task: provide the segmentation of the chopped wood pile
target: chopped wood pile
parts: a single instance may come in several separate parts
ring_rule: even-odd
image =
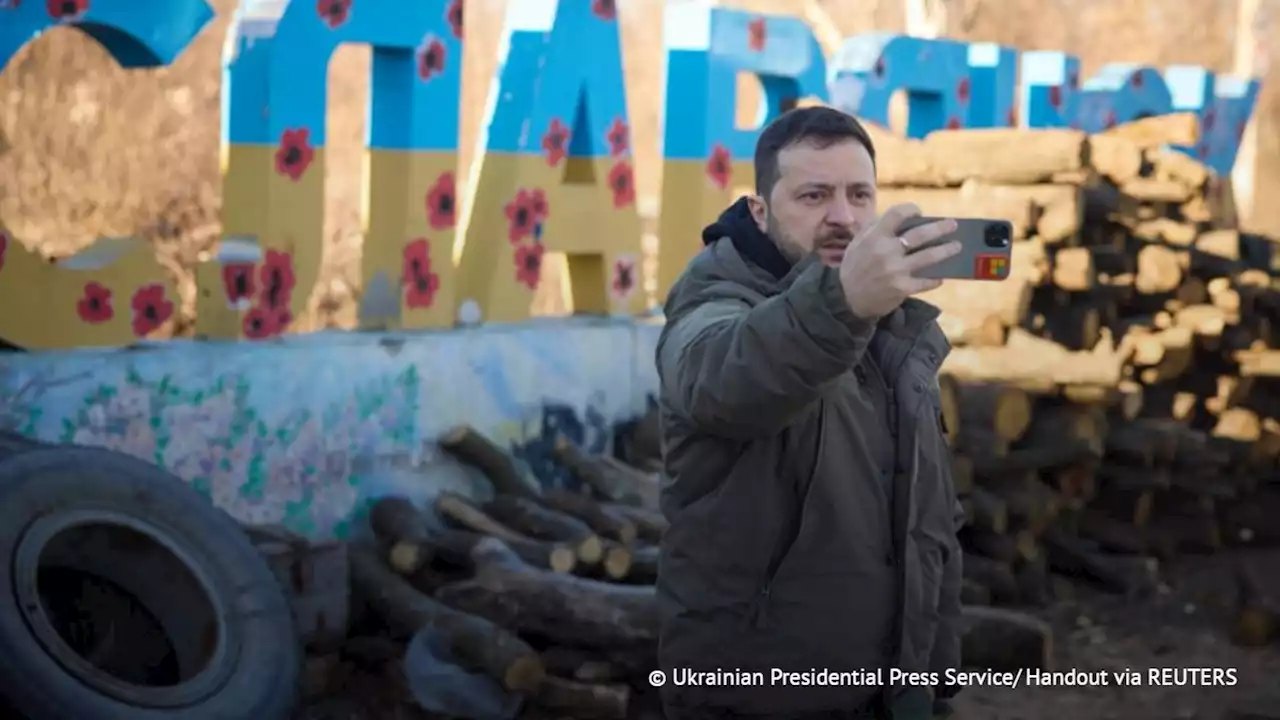
[[[425,510],[398,496],[378,499],[368,514],[372,540],[353,541],[349,552],[353,597],[396,642],[409,644],[425,633],[444,646],[452,664],[490,680],[495,706],[511,696],[521,699],[521,718],[661,718],[660,702],[647,677],[654,668],[660,622],[654,584],[658,569],[658,544],[667,524],[657,508],[659,475],[639,468],[653,466],[658,446],[655,423],[649,417],[634,424],[625,447],[648,454],[627,457],[591,456],[563,437],[555,444],[555,458],[581,483],[581,490],[531,490],[508,453],[470,427],[458,427],[441,439],[441,446],[488,477],[495,490],[492,498],[479,502],[445,490]],[[1051,635],[1046,625],[1020,612],[1003,608],[971,607],[965,616],[965,653],[977,667],[1003,669],[1050,666]],[[345,653],[358,653],[365,640],[357,635]],[[397,673],[402,686],[412,672]]]
[[[1159,585],[1159,563],[1179,553],[1212,552],[1232,544],[1280,543],[1280,351],[1273,328],[1280,320],[1280,242],[1238,230],[1229,185],[1191,157],[1167,147],[1196,145],[1196,120],[1185,114],[1143,119],[1094,135],[1066,129],[941,131],[921,140],[877,138],[883,149],[881,203],[916,202],[926,215],[1009,218],[1015,233],[1011,277],[1002,282],[953,282],[923,297],[944,310],[940,321],[955,349],[942,367],[943,415],[954,454],[954,477],[966,507],[966,600],[976,603],[1041,604],[1055,597],[1053,575],[1081,578],[1121,593],[1147,593]],[[1271,615],[1266,622],[1240,622],[1239,642],[1270,642],[1278,624]]]

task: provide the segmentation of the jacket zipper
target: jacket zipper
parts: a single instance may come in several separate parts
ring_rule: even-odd
[[[798,505],[795,512],[789,517],[787,526],[780,536],[784,541],[780,545],[780,551],[770,558],[762,583],[749,612],[750,623],[756,628],[764,628],[767,624],[767,613],[771,598],[772,586],[775,581],[783,563],[790,554],[796,542],[801,535],[806,521],[805,509],[809,495],[812,491],[819,471],[820,460],[824,444],[823,433],[825,429],[826,407],[823,403],[819,409],[818,427],[816,433],[814,466],[809,476],[804,495],[798,498]]]

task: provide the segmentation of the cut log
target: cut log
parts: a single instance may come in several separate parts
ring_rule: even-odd
[[[503,541],[525,561],[537,567],[543,567],[559,572],[571,572],[577,564],[577,547],[545,542],[530,538],[506,526],[489,516],[459,495],[446,491],[439,494],[436,503],[437,512],[458,527],[475,533],[494,537]]]
[[[1031,130],[995,128],[934,131],[923,139],[923,148],[931,160],[930,167],[941,185],[959,185],[970,179],[997,184],[1019,185],[1052,182],[1056,174],[1086,169],[1087,139],[1083,132],[1066,129],[1043,129]],[[1020,152],[1009,152],[1012,147],[1020,148]]]
[[[556,676],[591,683],[607,683],[625,679],[625,673],[602,654],[581,648],[565,646],[554,646],[543,651],[541,656],[549,676]]]
[[[588,525],[591,530],[603,537],[627,544],[633,543],[637,537],[636,524],[623,515],[603,506],[595,500],[584,495],[560,489],[553,489],[545,492],[541,499],[542,503],[552,509],[579,519]]]
[[[573,546],[579,560],[589,565],[595,565],[603,560],[605,548],[601,538],[594,533],[587,524],[569,515],[550,509],[531,499],[499,495],[483,506],[485,514],[525,535],[538,539],[569,544]]]
[[[1146,161],[1152,166],[1153,176],[1159,179],[1177,182],[1191,191],[1201,191],[1209,180],[1210,172],[1207,167],[1185,153],[1165,147],[1147,148],[1145,155]]]
[[[1004,534],[1008,527],[1008,512],[1005,500],[979,487],[974,489],[968,496],[973,504],[974,510],[973,525],[986,529],[996,534]]]
[[[983,485],[987,489],[1000,496],[1005,502],[1012,526],[1018,530],[1025,530],[1036,536],[1056,519],[1062,508],[1062,502],[1059,494],[1041,482],[1035,472],[1003,475],[981,476]]]
[[[624,720],[627,716],[632,689],[623,684],[612,684],[590,683],[547,676],[535,696],[534,705],[581,720]]]
[[[669,526],[669,522],[658,510],[614,503],[607,503],[602,506],[608,510],[625,517],[635,523],[639,539],[651,543],[658,543]]]
[[[1198,142],[1200,134],[1200,125],[1198,117],[1192,112],[1147,117],[1115,126],[1104,131],[1101,135],[1125,138],[1142,149],[1157,148],[1167,146],[1192,146]]]
[[[1041,554],[1033,558],[1021,561],[1015,566],[1014,570],[1018,585],[1020,604],[1036,607],[1044,607],[1051,603],[1054,598],[1052,577],[1046,555]]]
[[[1235,613],[1233,625],[1232,640],[1239,645],[1251,647],[1262,647],[1270,644],[1280,637],[1280,607],[1262,592],[1262,586],[1254,567],[1240,560],[1234,567],[1234,577],[1236,588]]]
[[[642,472],[606,456],[591,456],[582,451],[572,440],[564,436],[558,436],[553,447],[554,458],[586,487],[598,496],[612,502],[623,502],[651,507],[656,507],[658,483]]]
[[[962,617],[962,663],[965,668],[1003,672],[1017,672],[1029,669],[1050,670],[1053,666],[1053,635],[1051,627],[1045,622],[1025,613],[1005,609],[976,606],[964,606]]]
[[[1109,552],[1121,554],[1141,555],[1147,552],[1147,543],[1142,533],[1132,525],[1121,522],[1095,510],[1086,508],[1076,515],[1076,529],[1080,536],[1095,543],[1102,549]]]
[[[1055,528],[1049,528],[1041,537],[1051,568],[1056,572],[1094,582],[1109,591],[1129,595],[1148,592],[1156,587],[1158,562],[1153,558],[1105,555],[1091,548],[1087,543],[1071,537]]]
[[[652,587],[619,585],[566,575],[547,573],[524,563],[497,538],[483,538],[473,547],[472,556],[477,571],[472,579],[445,586],[436,592],[437,599],[455,608],[478,615],[523,634],[532,633],[560,644],[593,648],[630,646],[656,642],[659,624],[657,599]]]
[[[963,547],[967,550],[1013,567],[1019,563],[1039,556],[1038,545],[1034,534],[1024,530],[1013,534],[998,534],[986,529],[971,526],[962,529],[960,535]]]
[[[1020,329],[1010,329],[1007,345],[1001,348],[955,348],[944,362],[941,370],[961,381],[978,382],[1003,382],[1035,392],[1053,392],[1061,385],[1085,385],[1115,388],[1123,377],[1124,358],[1108,343],[1109,333],[1104,332],[1103,339],[1094,350],[1087,352],[1073,352],[1053,342],[1044,340]]]
[[[1094,134],[1089,138],[1090,150],[1090,165],[1102,175],[1119,185],[1138,177],[1142,170],[1144,159],[1142,148],[1131,139],[1120,135],[1110,135],[1106,133]]]
[[[650,545],[633,548],[630,553],[630,566],[629,571],[624,578],[629,582],[639,584],[652,584],[658,578],[660,550],[657,546]]]
[[[532,498],[540,494],[518,469],[512,457],[481,433],[466,425],[460,425],[451,429],[438,440],[441,448],[482,472],[489,479],[497,493]]]
[[[1023,435],[1031,421],[1031,401],[1026,392],[1015,387],[996,383],[960,383],[955,386],[959,411],[961,444],[967,428],[976,428],[986,430],[1007,441],[1016,441]]]
[[[962,565],[963,577],[986,588],[990,591],[993,602],[997,604],[1011,604],[1017,601],[1020,594],[1017,581],[1012,567],[1002,562],[971,553],[965,553]]]
[[[545,670],[539,655],[522,640],[489,620],[452,609],[419,592],[383,564],[372,549],[353,545],[349,552],[352,585],[363,601],[397,633],[407,637],[427,628],[445,638],[454,655],[467,664],[471,670],[483,672],[496,680],[509,690],[519,692],[533,692],[540,686],[545,676]]]
[[[406,498],[393,496],[378,499],[370,509],[369,518],[371,528],[375,536],[388,549],[387,562],[396,573],[407,576],[414,574],[429,563],[431,558],[423,542],[430,536],[430,529],[423,514]]]
[[[639,418],[635,420],[623,435],[621,459],[636,467],[647,470],[660,470],[662,462],[662,445],[659,410],[656,406],[651,408]]]

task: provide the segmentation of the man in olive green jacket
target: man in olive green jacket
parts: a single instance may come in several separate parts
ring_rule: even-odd
[[[665,613],[658,660],[668,679],[662,690],[667,717],[929,718],[932,706],[955,692],[945,684],[945,669],[958,667],[961,559],[956,532],[963,517],[951,481],[936,377],[949,346],[938,326],[936,308],[910,296],[939,285],[912,273],[956,254],[955,242],[907,253],[955,229],[954,221],[935,222],[898,234],[900,223],[920,213],[908,205],[877,214],[874,149],[866,131],[852,117],[828,108],[805,108],[784,114],[761,133],[756,153],[757,195],[741,199],[703,233],[705,246],[670,292],[657,353],[666,470],[672,481],[663,491],[662,508],[671,525],[662,542],[658,591]]]

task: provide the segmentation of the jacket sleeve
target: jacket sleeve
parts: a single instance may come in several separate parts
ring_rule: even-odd
[[[930,671],[938,674],[939,684],[935,689],[935,698],[947,699],[956,695],[961,688],[947,683],[946,669],[958,670],[961,664],[962,604],[960,599],[963,570],[963,554],[957,534],[964,522],[964,509],[948,481],[953,525],[956,531],[949,538],[947,560],[943,568],[939,605],[939,621],[930,663]]]
[[[657,365],[664,401],[669,408],[707,433],[741,441],[775,433],[817,398],[822,386],[850,369],[863,356],[875,325],[856,317],[848,307],[836,270],[816,262],[800,274],[788,290],[753,307],[738,299],[710,300],[665,327],[657,349]]]

